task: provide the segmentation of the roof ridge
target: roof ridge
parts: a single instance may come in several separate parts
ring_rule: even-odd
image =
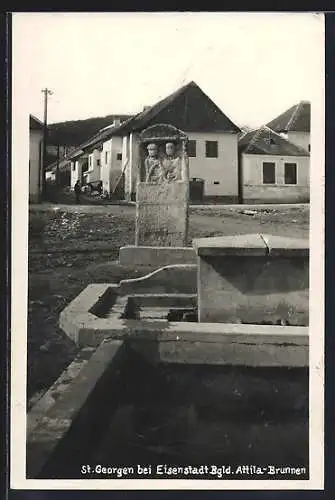
[[[288,132],[290,128],[293,124],[296,119],[298,114],[300,111],[302,105],[302,101],[300,101],[297,105],[296,103],[296,108],[294,112],[292,114],[290,119],[287,124],[287,130]]]
[[[263,126],[259,128],[255,130],[255,132],[247,146],[246,150],[243,152],[247,153],[250,147],[255,144],[255,143],[260,135],[262,131]]]
[[[301,146],[299,146],[294,143],[290,141],[279,133],[273,130],[269,127],[267,125],[263,125],[256,131],[245,148],[244,153],[249,153],[252,149],[255,144],[258,150],[263,152],[259,154],[270,154],[267,149],[263,147],[262,141],[266,141],[266,137],[262,137],[262,133],[267,132],[271,134],[275,138],[276,136],[279,140],[277,144],[276,144],[279,148],[284,146],[285,143],[293,148],[293,153],[291,152],[288,156],[294,156],[294,153],[304,153],[304,156],[310,156],[310,153],[306,149]],[[250,154],[255,154],[254,152]],[[260,140],[258,143],[258,139]]]
[[[165,97],[161,99],[152,105],[146,110],[141,112],[140,114],[145,114],[152,110],[152,108],[156,107],[157,105],[157,109],[156,111],[152,117],[153,119],[158,114],[169,104],[169,100],[173,97],[175,97],[180,94],[188,87],[192,85],[198,85],[193,81],[191,81],[186,84],[183,85],[175,90]],[[163,108],[159,109],[158,105],[164,101],[166,101],[165,106],[164,104]]]

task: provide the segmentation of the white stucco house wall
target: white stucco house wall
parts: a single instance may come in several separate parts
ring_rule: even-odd
[[[88,155],[81,151],[76,153],[77,156],[72,157],[70,171],[70,186],[73,191],[75,183],[79,180],[82,185],[84,181],[84,174],[88,168]]]
[[[93,182],[101,180],[101,150],[98,148],[89,153],[83,151],[75,152],[71,157],[71,171],[70,186],[73,191],[75,183],[79,180],[80,183],[84,185],[90,182]]]
[[[310,156],[308,151],[303,148],[292,143],[283,137],[265,126],[257,130],[251,131],[240,138],[239,145],[239,185],[240,203],[296,203],[309,201],[310,171]]]
[[[119,180],[122,170],[122,137],[114,136],[104,142],[102,146],[101,159],[101,176],[103,192],[107,195],[111,194],[115,188],[117,183]]]
[[[237,200],[238,192],[238,139],[236,133],[191,132],[185,131],[189,140],[189,170],[190,180],[195,179],[200,179],[204,181],[204,196],[207,198],[219,198],[234,202]],[[123,137],[123,156],[128,162],[125,169],[125,195],[128,199],[133,198],[136,190],[137,176],[139,160],[138,140],[139,132],[132,132],[128,135]],[[214,149],[216,148],[218,152],[210,156],[208,154],[208,143],[214,144]]]
[[[119,180],[122,169],[122,137],[118,136],[111,136],[111,131],[121,125],[121,119],[115,118],[112,124],[98,131],[98,133],[80,146],[70,157],[71,161],[71,188],[73,188],[78,179],[83,185],[92,182],[101,181],[104,194],[109,195],[113,192],[115,185]]]
[[[211,132],[207,133],[185,131],[192,146],[189,158],[189,165],[190,179],[195,178],[199,178],[204,180],[204,196],[207,198],[222,198],[228,201],[236,201],[238,194],[238,137],[236,133],[222,132]],[[211,155],[208,144],[214,145],[213,155]]]
[[[294,144],[301,147],[310,152],[310,148],[311,140],[310,136],[311,120],[311,105],[309,101],[301,101],[293,106],[267,124],[269,128],[278,133]]]
[[[43,174],[43,123],[38,119],[32,115],[30,115],[29,132],[29,201],[32,203],[38,203],[40,200],[42,188]]]

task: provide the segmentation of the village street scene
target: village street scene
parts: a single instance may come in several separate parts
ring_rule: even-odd
[[[297,35],[288,43],[283,30],[283,15],[221,17],[176,14],[124,15],[122,21],[130,39],[118,43],[118,14],[88,17],[73,14],[49,16],[45,14],[16,21],[26,31],[42,29],[31,49],[37,50],[36,77],[31,77],[33,96],[29,111],[29,195],[27,361],[26,398],[27,426],[27,479],[97,479],[138,478],[184,479],[188,473],[195,479],[309,479],[309,271],[312,129],[315,66],[308,52],[316,28],[312,17],[287,15],[284,20]],[[63,53],[55,44],[55,32],[63,30]],[[44,51],[52,47],[53,60],[43,64]],[[92,47],[83,37],[90,26]],[[100,469],[82,468],[81,464],[100,464]],[[255,464],[253,469],[238,469],[243,464]],[[102,473],[101,468],[110,464],[116,466]]]

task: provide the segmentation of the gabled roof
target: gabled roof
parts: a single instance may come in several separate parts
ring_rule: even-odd
[[[154,105],[145,109],[133,117],[123,122],[120,126],[113,129],[109,129],[100,134],[98,134],[87,143],[81,146],[82,149],[92,146],[110,138],[114,135],[123,135],[133,131],[140,131],[147,127],[156,123],[164,123],[172,125],[186,132],[223,132],[238,133],[241,131],[200,88],[195,82],[191,81]]]
[[[123,132],[128,131],[137,131],[147,127],[153,124],[153,122],[170,124],[186,132],[233,132],[237,133],[241,131],[218,107],[201,89],[195,82],[192,81],[187,84],[154,105],[143,111],[130,120],[124,123],[121,127]]]
[[[111,127],[98,131],[94,136],[90,138],[79,146],[79,149],[86,150],[84,149],[89,149],[91,146],[102,143],[112,137],[112,132],[121,127],[120,126],[120,125],[116,126],[114,125],[109,126]]]
[[[271,121],[267,124],[268,127],[277,132],[310,132],[311,109],[311,105],[309,101],[302,101],[287,110],[276,118]]]
[[[300,156],[310,156],[309,152],[303,148],[296,145],[286,139],[266,126],[264,126],[258,129],[248,132],[241,137],[238,143],[238,148],[239,154],[244,153],[261,155]]]
[[[44,126],[43,122],[41,121],[37,118],[34,115],[30,114],[30,120],[29,126],[30,130],[43,130]]]

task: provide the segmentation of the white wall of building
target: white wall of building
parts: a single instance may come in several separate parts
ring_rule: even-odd
[[[75,161],[71,161],[71,170],[70,185],[71,189],[74,189],[74,186],[77,181],[77,180],[81,178],[81,172],[79,172],[79,161],[77,160],[73,160]]]
[[[124,168],[125,182],[124,190],[125,192],[125,199],[130,200],[131,193],[132,189],[131,183],[131,179],[130,152],[130,139],[128,135],[122,137],[122,168]]]
[[[100,172],[102,183],[103,193],[107,192],[108,194],[110,191],[110,178],[112,162],[112,139],[107,140],[109,141],[104,142],[101,154],[101,167]]]
[[[138,133],[132,132],[128,135],[126,146],[124,142],[122,147],[126,147],[128,153],[128,158],[129,162],[125,172],[125,195],[126,199],[130,200],[131,194],[136,193],[137,176],[139,164],[140,157],[139,152],[139,148]]]
[[[238,194],[238,134],[220,133],[205,133],[185,132],[188,136],[189,140],[196,140],[196,157],[189,157],[189,172],[190,178],[200,178],[205,180],[204,192],[205,196],[218,196],[235,198]],[[218,158],[206,158],[206,141],[218,141]]]
[[[83,168],[84,164],[88,162],[86,155],[84,155],[72,161],[71,162],[71,167],[70,165],[71,172],[70,183],[71,189],[73,189],[75,184],[77,181],[82,182]]]
[[[43,161],[43,131],[37,130],[30,130],[29,162],[29,200],[34,203],[39,202],[42,186],[42,177],[43,173],[42,169]]]
[[[101,163],[102,159],[101,157],[101,153],[98,149],[94,149],[88,156],[88,170],[85,172],[86,182],[92,182],[99,181],[101,178]],[[100,160],[100,164],[99,166],[99,162]]]
[[[294,144],[298,146],[302,147],[308,151],[310,150],[310,133],[308,132],[289,132],[285,134],[280,134]]]
[[[103,192],[112,193],[120,176],[122,171],[123,159],[123,150],[122,137],[114,136],[103,144],[103,148],[101,154],[101,179],[103,183]]]
[[[243,153],[241,158],[242,164],[242,174],[243,196],[244,202],[248,203],[264,201],[273,202],[280,202],[284,203],[305,202],[309,200],[309,181],[310,157],[290,156],[258,155]],[[263,184],[263,162],[270,162],[275,164],[275,184]],[[297,184],[293,185],[289,185],[285,184],[285,163],[295,163],[297,167]]]
[[[122,137],[113,136],[112,141],[112,147],[111,156],[112,156],[110,172],[110,192],[112,193],[115,188],[118,181],[122,172],[123,160],[123,151]]]
[[[190,179],[195,178],[199,178],[205,181],[204,191],[205,196],[216,197],[226,197],[233,200],[237,199],[238,193],[238,135],[226,133],[202,133],[186,132],[190,140],[196,140],[196,156],[189,158]],[[123,138],[123,151],[130,151],[129,157],[130,161],[129,167],[126,171],[126,184],[125,189],[128,196],[130,192],[134,193],[136,190],[136,186],[138,170],[139,154],[138,135],[132,134],[127,138]],[[206,157],[206,141],[217,141],[218,145],[218,155],[215,159]]]

